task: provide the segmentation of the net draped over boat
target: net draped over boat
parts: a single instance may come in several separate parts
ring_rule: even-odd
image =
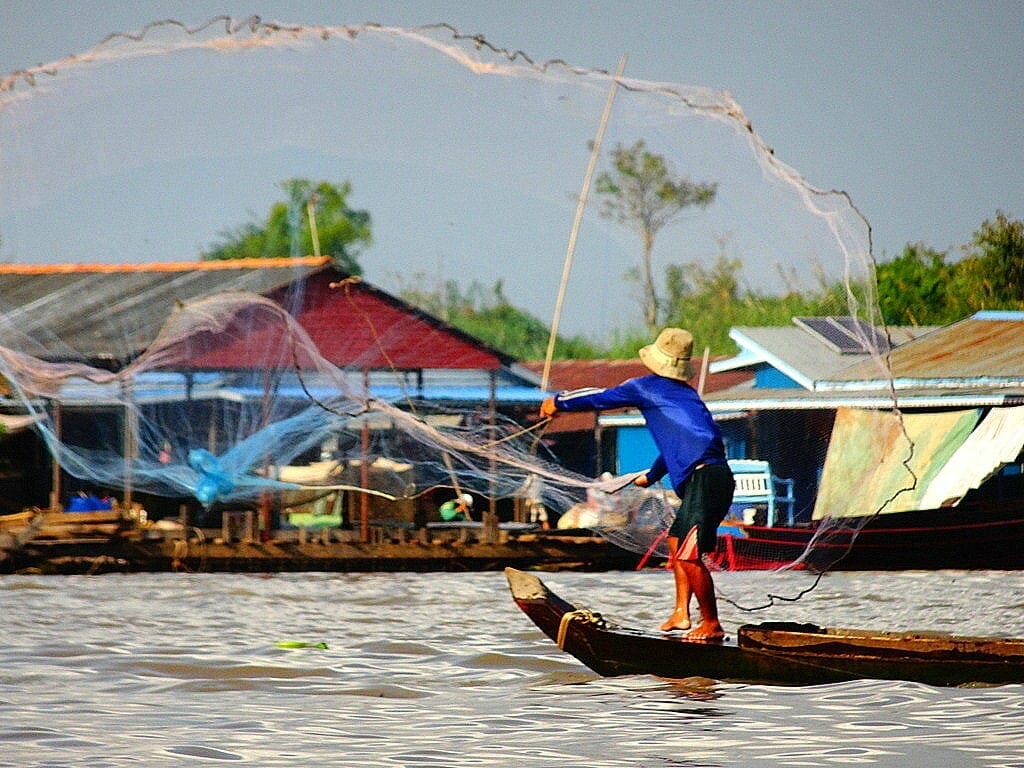
[[[370,211],[374,241],[357,255],[368,281],[397,293],[416,284],[441,288],[451,275],[471,275],[542,318],[549,318],[593,140],[612,85],[617,84],[598,168],[608,168],[610,148],[642,145],[689,179],[716,184],[715,200],[658,233],[657,262],[712,265],[720,255],[740,260],[743,285],[784,293],[838,281],[849,287],[834,312],[881,325],[869,286],[872,266],[870,226],[845,192],[810,183],[778,157],[731,95],[711,88],[650,81],[559,61],[537,61],[522,52],[442,25],[409,29],[369,25],[310,26],[218,19],[196,28],[164,21],[132,34],[113,34],[90,51],[0,79],[0,261],[182,262],[279,197],[281,180],[302,177],[352,183],[350,205]],[[125,328],[126,366],[111,371],[84,366],[78,353],[39,328],[21,334],[17,315],[5,314],[0,369],[13,394],[35,413],[49,448],[68,473],[99,486],[194,497],[207,504],[320,485],[362,485],[350,468],[374,460],[374,491],[400,499],[436,485],[456,486],[490,498],[513,495],[535,476],[542,479],[547,507],[565,513],[601,484],[561,469],[520,424],[491,423],[469,413],[440,412],[408,397],[375,397],[358,361],[341,368],[328,363],[284,307],[254,294],[238,293],[185,303],[168,316],[158,336],[137,352]],[[579,232],[561,331],[605,335],[636,324],[635,281],[628,278],[639,248],[637,234],[615,221],[589,212]],[[589,526],[637,552],[666,553],[660,535],[674,508],[672,496],[629,489],[617,493],[614,515],[589,521]],[[53,408],[91,399],[125,415],[87,434],[61,433]],[[232,341],[256,338],[234,370],[196,364]],[[314,483],[294,467],[329,443],[331,467]],[[888,374],[877,338],[864,338],[882,377]]]

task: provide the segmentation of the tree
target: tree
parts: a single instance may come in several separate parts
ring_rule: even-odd
[[[641,303],[644,320],[649,330],[654,330],[659,322],[660,303],[654,280],[652,257],[656,237],[662,228],[668,224],[684,209],[692,206],[707,207],[715,198],[718,185],[696,183],[684,177],[676,177],[665,157],[648,152],[644,140],[639,140],[630,147],[618,145],[611,151],[612,171],[605,171],[598,175],[595,184],[595,192],[603,197],[599,215],[623,224],[637,232],[641,236],[642,248],[638,277],[641,288]]]
[[[1002,211],[997,211],[995,220],[986,220],[974,234],[972,242],[973,248],[962,263],[962,278],[968,285],[974,309],[1024,309],[1024,220],[1010,220]]]
[[[995,218],[984,222],[974,234],[970,245],[964,248],[964,256],[959,262],[947,263],[947,254],[934,251],[920,244],[909,245],[899,257],[879,264],[875,270],[879,307],[886,322],[894,324],[939,325],[951,323],[980,310],[991,309],[1024,310],[1024,221],[1010,219],[1000,211]]]
[[[352,188],[347,181],[338,186],[325,181],[314,183],[306,179],[290,179],[279,184],[289,198],[272,206],[263,224],[251,223],[221,233],[221,243],[200,255],[205,260],[294,256],[315,253],[331,256],[342,271],[352,275],[360,275],[362,271],[357,259],[360,249],[372,243],[370,213],[349,208],[347,200]]]
[[[879,309],[885,323],[897,325],[920,325],[943,324],[961,316],[963,309],[950,290],[954,281],[955,267],[946,263],[944,254],[928,248],[922,244],[906,245],[901,255],[887,262],[878,263],[875,271]]]

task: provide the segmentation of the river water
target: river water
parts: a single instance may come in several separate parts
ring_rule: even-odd
[[[1024,687],[942,689],[902,682],[868,681],[800,688],[724,684],[704,687],[651,677],[599,678],[548,641],[512,603],[503,574],[312,574],[276,575],[158,574],[67,577],[5,576],[0,581],[0,766],[163,766],[237,764],[260,766],[543,766],[598,768],[632,766],[1024,766]],[[958,631],[973,634],[1024,635],[1024,572],[830,573],[806,597],[752,614],[724,601],[721,612],[727,631],[746,621],[794,619],[841,626]],[[542,580],[564,597],[624,625],[654,628],[670,606],[671,578],[664,572],[545,573]],[[770,594],[791,598],[814,581],[808,574],[717,573],[720,594],[746,608],[762,604]],[[277,641],[323,642],[327,648],[282,649]]]

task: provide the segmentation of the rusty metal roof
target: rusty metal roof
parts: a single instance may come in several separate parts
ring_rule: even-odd
[[[931,332],[894,349],[889,356],[894,382],[898,388],[919,387],[1024,387],[1024,312],[1004,312],[982,311],[965,319]],[[866,360],[828,376],[828,381],[818,382],[817,388],[837,388],[868,387],[884,379],[877,364]]]
[[[263,294],[326,267],[326,259],[268,259],[147,264],[84,264],[0,265],[0,310],[10,325],[42,345],[48,357],[61,358],[75,355],[84,359],[122,361],[133,357],[154,339],[178,301],[184,303],[222,291],[246,291]]]

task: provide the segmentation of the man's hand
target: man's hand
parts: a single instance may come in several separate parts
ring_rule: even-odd
[[[645,474],[641,474],[632,482],[640,488],[645,488],[650,486],[650,482]]]
[[[554,416],[558,412],[555,404],[555,400],[554,396],[549,396],[541,404],[539,413],[542,418],[549,418]]]

